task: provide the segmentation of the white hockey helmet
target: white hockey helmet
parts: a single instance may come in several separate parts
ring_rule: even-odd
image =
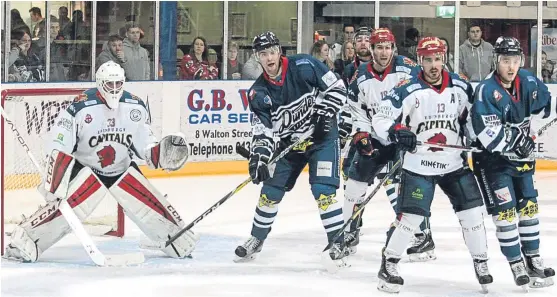
[[[98,69],[96,73],[96,78],[97,88],[99,92],[102,96],[106,102],[107,106],[111,109],[116,109],[124,90],[123,85],[125,81],[125,73],[123,68],[118,64],[112,61],[108,61],[101,65]]]

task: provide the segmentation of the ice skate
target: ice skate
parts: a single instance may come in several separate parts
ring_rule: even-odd
[[[538,255],[534,255],[532,256],[526,256],[526,269],[527,273],[530,278],[529,286],[532,288],[538,288],[547,287],[554,284],[552,276],[556,275],[554,269],[544,266],[542,258]]]
[[[234,262],[245,262],[253,260],[257,257],[257,255],[262,249],[263,244],[265,240],[260,240],[255,237],[251,236],[244,244],[237,247],[235,251],[236,259],[235,257]]]
[[[420,234],[416,234],[413,243],[411,247],[407,249],[407,253],[409,257],[410,262],[423,262],[437,259],[436,258],[435,251],[435,245],[432,239],[431,233],[426,231],[426,232]]]
[[[383,247],[382,258],[382,262],[380,270],[378,273],[379,282],[377,288],[378,290],[383,291],[389,293],[399,293],[401,289],[404,284],[403,278],[399,275],[398,270],[398,263],[400,260],[400,258],[391,258],[387,259],[384,253],[384,249]]]
[[[348,232],[345,233],[345,240],[348,251],[350,255],[355,254],[357,251],[357,246],[359,243],[360,230],[356,228],[356,230]]]
[[[487,260],[483,260],[475,259],[473,260],[476,277],[478,281],[482,288],[482,292],[483,294],[487,294],[488,293],[488,289],[487,285],[492,283],[493,282],[493,278],[491,274],[489,272],[487,264]]]
[[[347,261],[347,256],[349,255],[349,251],[347,247],[346,247],[344,243],[334,243],[330,249],[323,252],[321,257],[324,265],[329,273],[337,273],[340,269],[350,267]]]
[[[523,259],[520,259],[520,260],[508,263],[510,264],[514,279],[515,283],[517,286],[521,286],[524,291],[528,293],[529,289],[528,285],[530,281],[530,279],[527,273],[525,265]]]

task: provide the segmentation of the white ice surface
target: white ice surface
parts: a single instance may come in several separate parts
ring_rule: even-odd
[[[285,196],[271,233],[258,259],[252,262],[237,264],[232,261],[234,248],[248,238],[260,187],[250,184],[193,229],[202,236],[192,259],[178,260],[167,258],[160,252],[146,251],[146,263],[133,267],[95,267],[72,233],[43,254],[40,263],[24,264],[1,260],[1,297],[27,296],[132,297],[155,296],[282,296],[390,296],[376,290],[377,274],[380,264],[380,251],[385,241],[385,233],[394,216],[383,189],[369,204],[364,215],[363,235],[357,254],[349,258],[352,267],[332,276],[325,272],[320,262],[320,253],[326,244],[326,238],[308,183],[308,176],[305,172],[299,179],[296,188]],[[432,226],[438,260],[427,263],[401,263],[401,273],[405,280],[405,285],[399,296],[482,296],[473,271],[472,262],[464,243],[457,220],[446,197],[438,190],[432,206]],[[152,180],[154,184],[169,195],[171,203],[177,208],[185,221],[189,222],[245,179],[244,175],[196,177]],[[547,265],[557,268],[557,172],[542,172],[535,175],[540,196],[541,252]],[[509,266],[500,252],[492,221],[488,218],[486,222],[489,244],[490,268],[494,281],[487,296],[513,297],[525,295],[513,282]],[[127,236],[122,239],[107,237],[94,237],[100,249],[106,253],[138,252],[139,229],[127,220]],[[557,286],[530,291],[529,296],[557,296]],[[343,193],[341,189],[338,194],[342,202]]]

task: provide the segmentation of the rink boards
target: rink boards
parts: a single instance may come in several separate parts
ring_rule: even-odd
[[[143,168],[147,177],[162,177],[194,175],[247,173],[247,162],[234,152],[237,144],[248,146],[252,136],[250,126],[251,115],[248,105],[250,95],[248,91],[253,81],[147,81],[125,83],[125,89],[140,98],[148,105],[153,131],[157,137],[179,131],[185,134],[189,144],[190,158],[187,165],[182,169],[171,173]],[[3,102],[11,116],[17,122],[25,137],[35,141],[37,134],[46,135],[54,123],[46,118],[57,114],[61,108],[63,102],[67,102],[68,96],[56,96],[57,91],[69,88],[88,88],[95,87],[94,83],[3,84],[1,89],[31,89],[52,90],[52,96],[26,96],[17,102]],[[5,178],[36,179],[36,173],[31,166],[12,166],[16,161],[27,158],[13,137],[11,132],[2,125],[4,136],[3,146]],[[537,149],[541,154],[551,152],[552,156],[557,156],[557,125],[547,131],[554,137],[546,136],[539,138]],[[538,160],[537,170],[557,170],[557,162]],[[557,96],[557,84],[549,84],[551,93]],[[534,129],[545,123],[538,121],[533,123]]]

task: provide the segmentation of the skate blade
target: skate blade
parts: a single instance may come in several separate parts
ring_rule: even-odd
[[[381,279],[379,279],[379,282],[377,288],[379,290],[388,293],[399,293],[402,287],[402,285],[396,284],[390,284]]]
[[[526,293],[528,293],[530,288],[529,289],[529,285],[527,284],[523,285],[521,285],[522,290]]]
[[[542,288],[552,286],[554,283],[552,277],[542,278],[535,277],[531,277],[531,279],[529,285],[530,288]]]
[[[240,257],[236,255],[235,254],[235,258],[232,260],[236,263],[243,263],[252,261],[256,259],[257,257],[257,253],[254,253],[254,254],[244,257]]]
[[[481,293],[484,294],[488,294],[489,292],[489,290],[487,284],[481,284]]]
[[[435,260],[437,259],[435,254],[434,250],[433,250],[422,253],[410,254],[409,255],[409,262],[425,262]]]
[[[331,259],[330,255],[328,250],[321,253],[321,261],[329,273],[334,274],[341,270],[341,269],[350,267],[346,260],[346,257],[336,260]]]
[[[353,247],[348,247],[349,256],[350,255],[352,255],[356,253],[357,251],[357,246],[351,246]]]

